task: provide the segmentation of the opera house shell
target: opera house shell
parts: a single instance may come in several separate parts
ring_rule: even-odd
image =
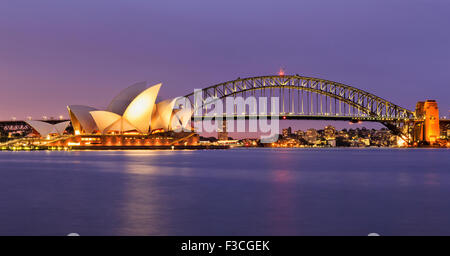
[[[90,134],[94,132],[97,128],[96,124],[90,113],[91,111],[95,111],[96,109],[91,107],[79,105],[72,105],[67,107],[74,131],[76,135],[83,134]]]
[[[136,132],[140,134],[148,134],[155,130],[170,131],[177,129],[189,130],[188,123],[192,114],[190,111],[174,110],[177,98],[156,102],[158,94],[162,84],[160,83],[149,87],[146,82],[140,82],[129,87],[120,92],[111,102],[105,110],[99,110],[88,106],[72,105],[68,107],[69,114],[71,119],[75,134],[93,134],[97,133],[104,134],[116,133],[121,134],[125,132]]]
[[[25,122],[29,125],[43,137],[47,137],[48,135],[53,134],[63,135],[66,129],[70,124],[70,121],[67,121],[55,124],[51,124],[46,122],[40,121],[32,121],[30,120]]]

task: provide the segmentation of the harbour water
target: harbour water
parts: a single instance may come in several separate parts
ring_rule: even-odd
[[[173,151],[70,151],[0,152],[0,235],[65,235],[73,232],[82,235],[363,235],[378,233],[382,235],[450,235],[450,149],[279,149],[253,148],[251,149]]]

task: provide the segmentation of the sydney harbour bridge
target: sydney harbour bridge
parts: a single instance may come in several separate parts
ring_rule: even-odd
[[[202,108],[201,114],[194,116],[194,120],[200,120],[214,117],[208,113],[208,106],[212,105],[214,101],[232,97],[240,97],[244,98],[253,97],[279,97],[279,113],[278,118],[282,119],[305,120],[338,120],[354,122],[363,121],[379,122],[399,136],[406,142],[411,143],[413,139],[413,129],[415,124],[423,121],[424,117],[417,116],[415,112],[397,105],[387,100],[366,91],[340,83],[318,78],[307,77],[298,75],[274,75],[238,79],[207,87],[201,90],[201,95],[204,100],[200,103],[194,99],[195,92],[186,96],[195,109]],[[251,112],[251,107],[243,112],[225,113],[219,118],[248,119],[274,116],[269,113]]]
[[[242,97],[244,99],[251,97],[258,98],[265,97],[270,100],[273,96],[278,99],[278,119],[304,120],[329,120],[357,122],[362,121],[379,122],[385,126],[409,144],[417,140],[414,135],[417,125],[424,125],[425,116],[397,105],[385,99],[363,90],[344,84],[324,79],[294,75],[277,75],[242,78],[218,84],[201,89],[200,93],[203,99],[200,103],[194,99],[195,92],[185,96],[190,102],[194,109],[201,109],[201,114],[194,114],[193,120],[217,117],[210,114],[207,108],[215,101],[222,101],[228,98]],[[268,111],[252,112],[250,105],[248,110],[224,114],[221,118],[245,119],[258,118],[273,118],[273,114]],[[22,121],[0,122],[0,132],[4,134],[15,130],[30,131],[31,127]]]

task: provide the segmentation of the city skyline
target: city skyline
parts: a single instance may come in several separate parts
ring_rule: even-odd
[[[131,1],[126,3],[108,2],[108,8],[101,4],[90,5],[85,1],[63,4],[53,1],[38,3],[19,1],[1,3],[0,32],[3,41],[0,45],[0,81],[3,91],[0,95],[0,120],[10,120],[13,116],[20,120],[32,115],[35,119],[45,116],[58,118],[61,114],[67,118],[65,105],[77,103],[101,107],[124,86],[146,80],[152,83],[163,82],[167,89],[161,96],[165,98],[191,93],[194,88],[202,88],[241,77],[274,74],[282,67],[289,74],[298,74],[323,78],[347,84],[374,93],[412,111],[418,100],[437,99],[442,116],[450,115],[448,97],[450,93],[448,67],[450,63],[447,47],[450,37],[445,31],[449,20],[444,11],[449,4],[443,1],[407,1],[365,3],[356,2],[343,6],[327,1],[332,8],[321,10],[322,3],[281,1],[277,6],[262,0],[254,11],[252,5],[233,1],[225,3],[212,3],[205,1],[173,4],[157,1],[150,3]],[[329,122],[318,122],[319,127]],[[321,18],[313,19],[319,13]],[[404,8],[409,11],[397,11]]]

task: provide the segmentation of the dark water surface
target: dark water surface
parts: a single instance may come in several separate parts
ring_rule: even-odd
[[[235,149],[231,150],[192,151],[116,151],[90,152],[0,152],[0,235],[64,235],[74,232],[84,235],[364,235],[375,232],[385,235],[450,235],[450,150],[441,149]]]

